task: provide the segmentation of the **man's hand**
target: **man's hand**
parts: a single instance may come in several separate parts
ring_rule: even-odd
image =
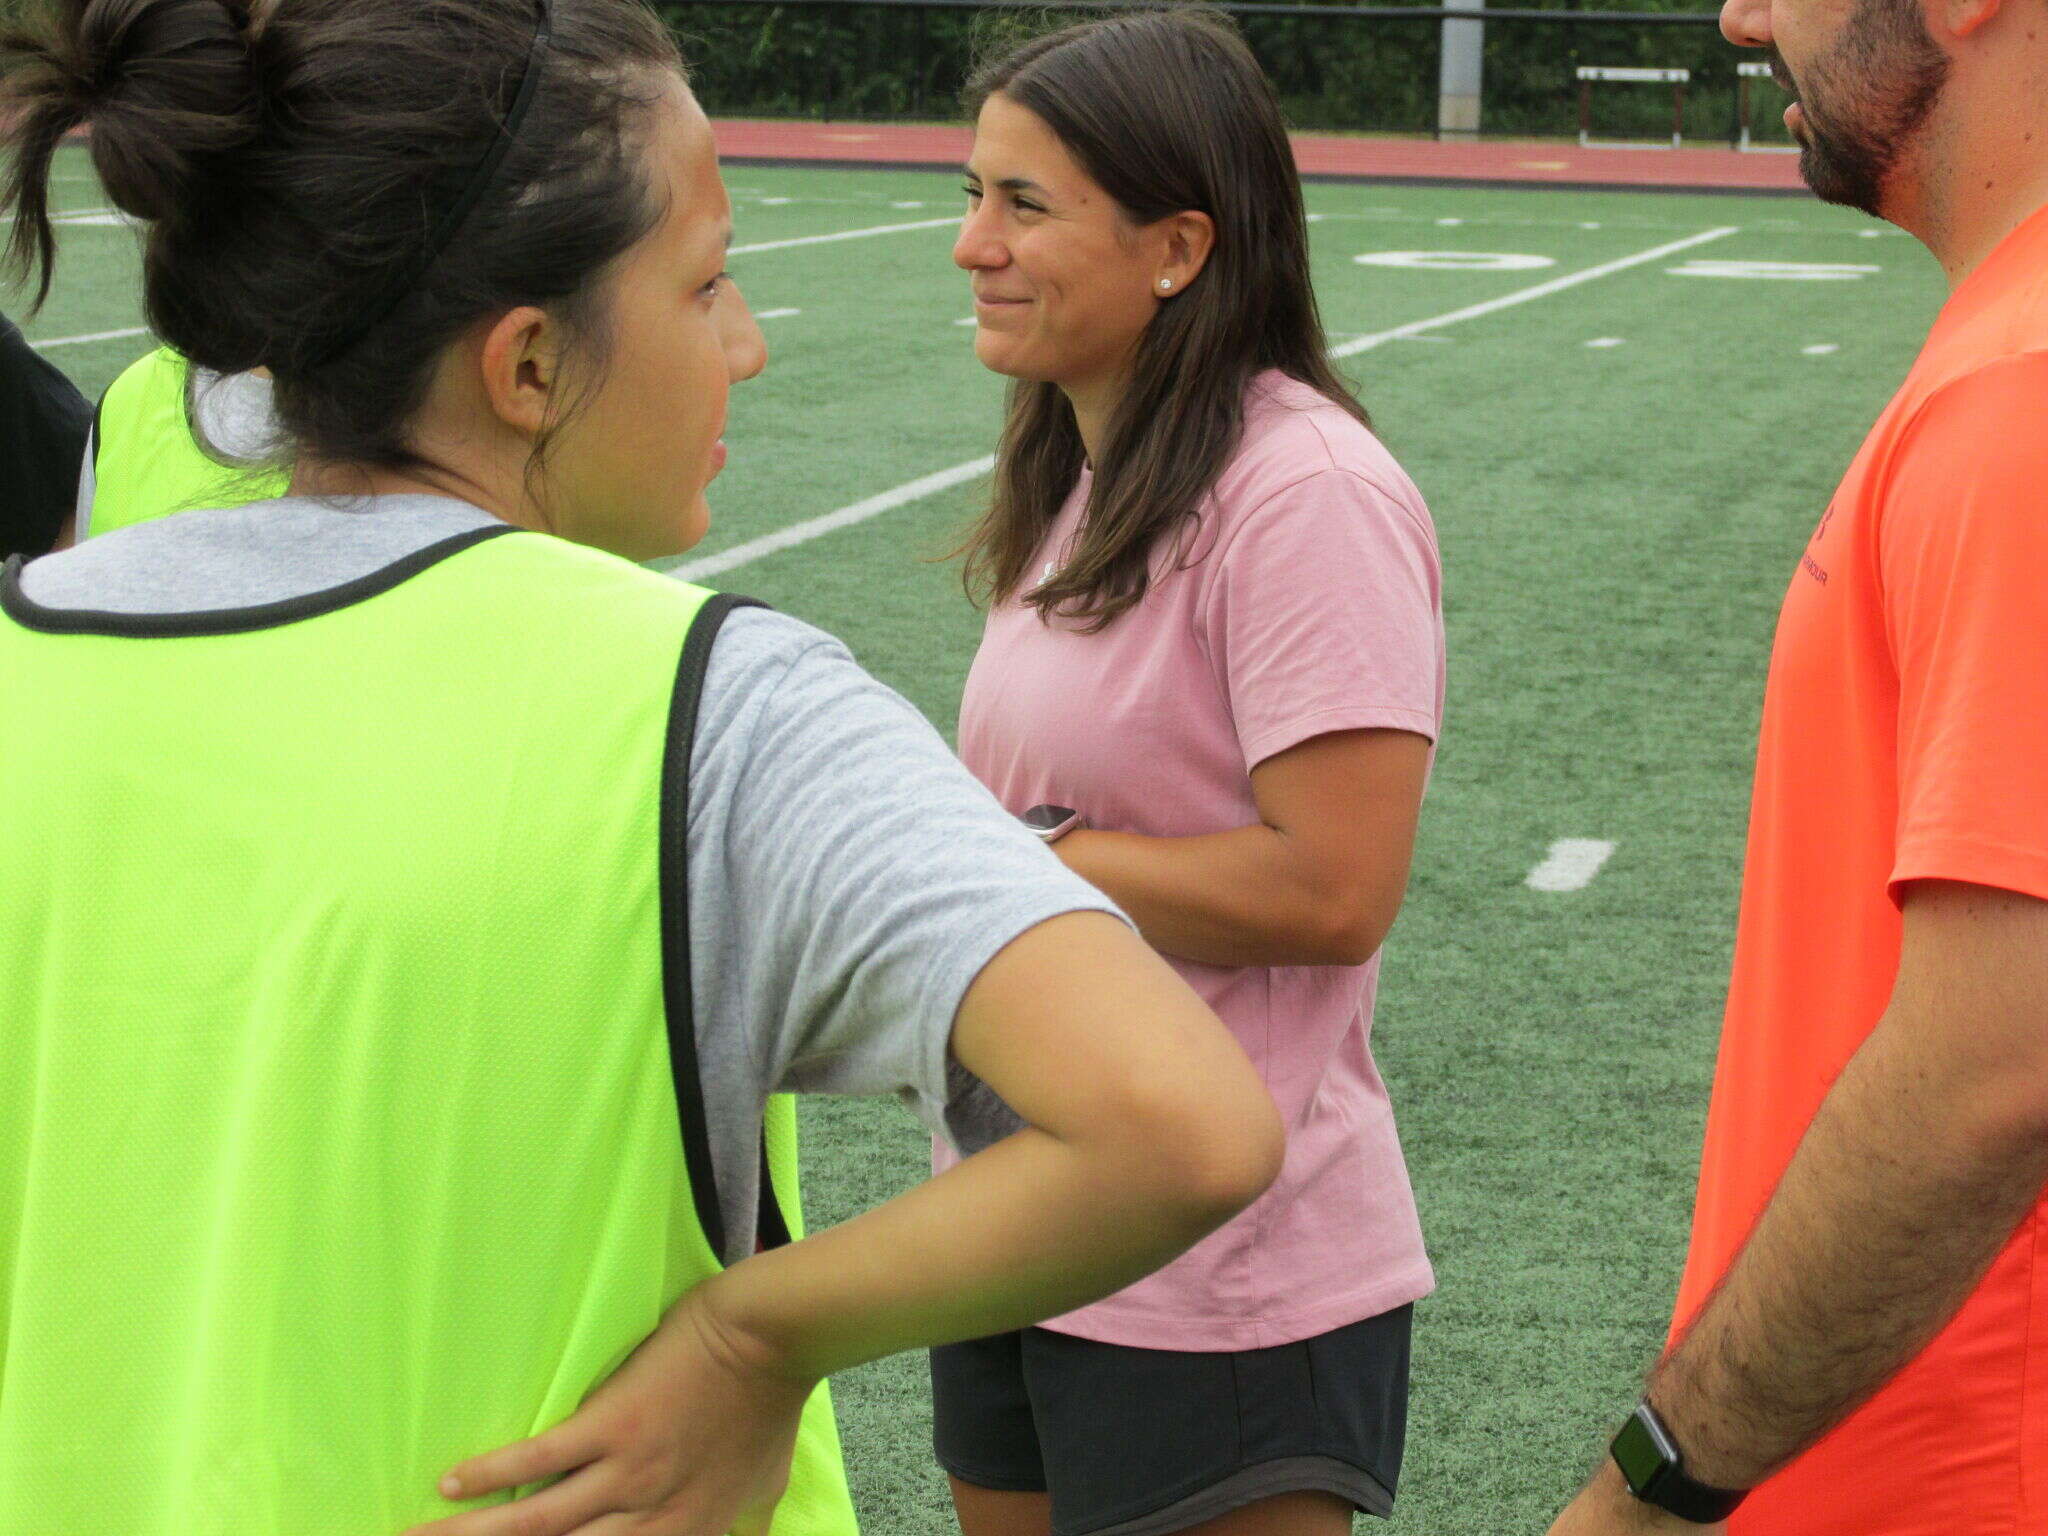
[[[444,1496],[465,1501],[556,1477],[562,1480],[528,1497],[418,1527],[407,1536],[564,1536],[626,1528],[645,1536],[764,1536],[788,1478],[799,1417],[815,1384],[767,1371],[720,1323],[706,1297],[709,1281],[679,1300],[657,1331],[564,1423],[537,1437],[475,1458],[452,1471],[441,1487]]]
[[[1605,1462],[1586,1487],[1560,1515],[1550,1529],[1549,1536],[1726,1536],[1727,1524],[1703,1525],[1680,1519],[1634,1497],[1612,1460]]]

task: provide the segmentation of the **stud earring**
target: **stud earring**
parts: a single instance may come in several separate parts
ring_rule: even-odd
[[[1161,279],[1159,285],[1162,291],[1170,291],[1173,285],[1171,279]]]

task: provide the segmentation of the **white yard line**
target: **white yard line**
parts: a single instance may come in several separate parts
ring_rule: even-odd
[[[697,581],[724,574],[761,557],[796,546],[990,473],[994,456],[984,456],[916,479],[851,505],[669,569],[677,579]],[[1353,339],[1331,350],[1334,357],[1350,356],[1388,342],[1474,318],[1541,297],[1738,232],[1729,225],[1439,316]],[[951,218],[733,249],[734,254],[788,244],[812,243],[957,223]]]
[[[732,247],[729,255],[744,255],[792,247],[857,239],[880,235],[958,225],[958,216],[938,219],[864,228]],[[32,344],[40,349],[132,337],[148,334],[143,327],[53,339]],[[54,219],[56,223],[78,222],[95,215],[111,213],[110,209],[74,211]],[[787,318],[801,313],[793,308],[758,313],[757,319]]]
[[[874,236],[959,225],[960,221],[958,214],[950,217],[879,226],[874,226],[836,232],[735,246],[730,248],[729,255],[737,256],[795,247],[859,239]]]
[[[136,337],[149,334],[145,326],[31,342],[31,346],[37,350],[101,341]]]
[[[994,457],[989,455],[933,473],[853,504],[732,547],[724,551],[672,567],[668,573],[680,580],[697,581],[716,576],[769,554],[799,545],[840,529],[858,524],[895,508],[987,475],[994,467]]]
[[[1617,847],[1613,842],[1589,839],[1564,839],[1552,842],[1546,859],[1532,870],[1524,882],[1531,889],[1544,892],[1558,893],[1579,890],[1588,885]]]
[[[1738,226],[1726,226],[1705,231],[1687,238],[1571,273],[1442,315],[1413,322],[1378,333],[1358,337],[1332,349],[1331,356],[1341,359],[1370,350],[1390,341],[1404,339],[1427,331],[1481,317],[1640,265],[1737,233]]]
[[[53,224],[63,224],[91,219],[117,213],[112,207],[102,206],[98,207],[60,210],[49,215]],[[15,216],[9,215],[0,219],[0,224],[11,224],[15,222]]]

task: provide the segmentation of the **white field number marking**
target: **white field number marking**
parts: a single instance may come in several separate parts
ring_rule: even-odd
[[[1616,845],[1609,841],[1586,839],[1563,839],[1553,842],[1544,861],[1536,866],[1526,878],[1525,884],[1532,890],[1556,893],[1578,890],[1588,885],[1615,850]]]
[[[1513,271],[1541,269],[1556,265],[1555,259],[1546,255],[1453,251],[1398,251],[1366,252],[1353,259],[1358,265],[1446,271]]]
[[[1745,260],[1694,259],[1667,271],[1673,276],[1746,280],[1825,281],[1859,280],[1883,269],[1874,265],[1843,263],[1801,263]]]

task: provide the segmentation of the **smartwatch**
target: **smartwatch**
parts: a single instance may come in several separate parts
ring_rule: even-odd
[[[1726,1520],[1746,1498],[1748,1492],[1720,1489],[1697,1481],[1685,1472],[1679,1449],[1649,1401],[1644,1398],[1611,1443],[1611,1454],[1635,1497],[1690,1523],[1715,1524]]]
[[[1021,819],[1025,825],[1046,843],[1053,843],[1081,824],[1081,818],[1073,808],[1049,804],[1039,804],[1022,813]]]

